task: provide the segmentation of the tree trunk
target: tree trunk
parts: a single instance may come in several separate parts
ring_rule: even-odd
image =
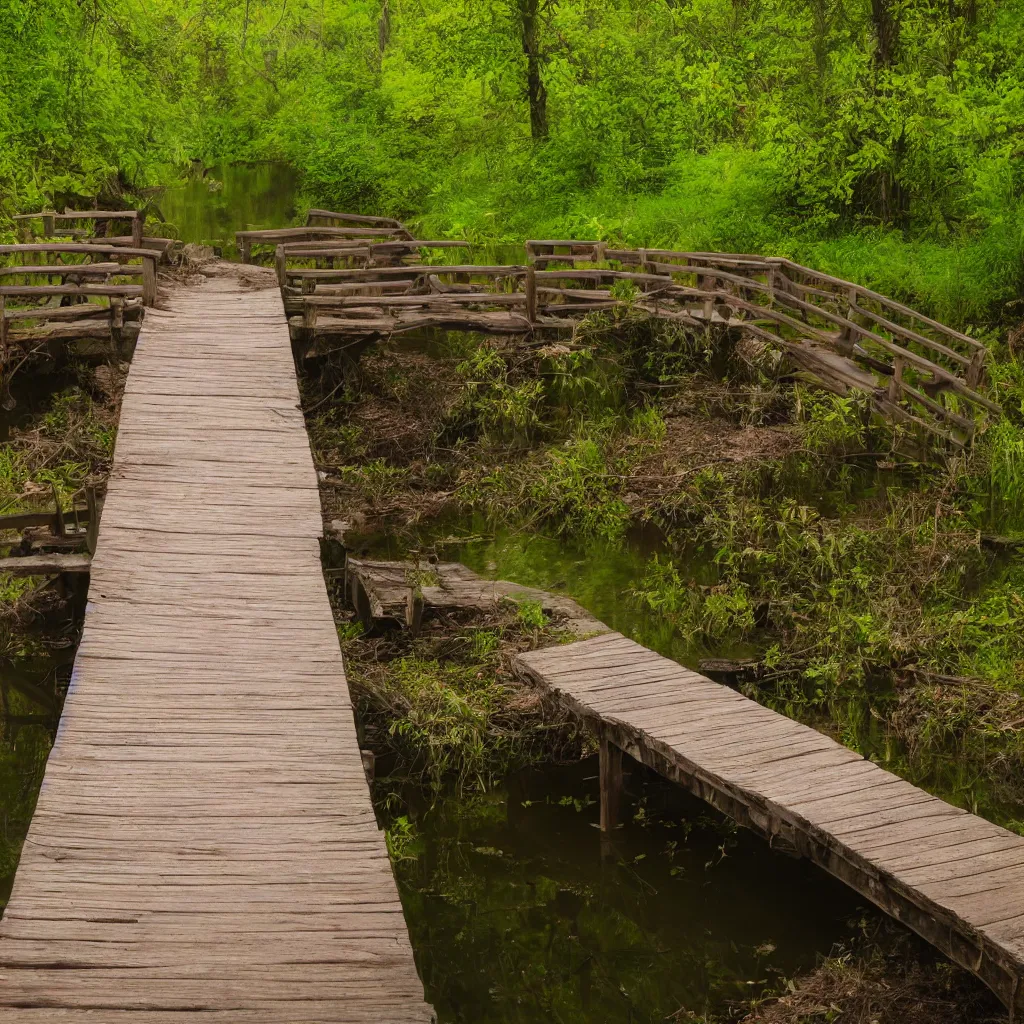
[[[378,49],[381,56],[385,53],[390,40],[391,26],[389,0],[384,0],[382,7],[378,25]]]
[[[246,50],[250,16],[250,6],[251,0],[246,0],[245,4],[241,44],[241,52],[244,54]]]
[[[548,136],[547,94],[541,74],[540,29],[538,10],[540,0],[516,0],[520,21],[523,51],[527,59],[527,92],[530,109],[531,134],[534,142],[546,140]]]
[[[893,0],[872,0],[871,7],[872,18],[876,39],[876,47],[874,58],[876,66],[885,68],[890,67],[895,63],[899,39],[899,23],[893,11]]]

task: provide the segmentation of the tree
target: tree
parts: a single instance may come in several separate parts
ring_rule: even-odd
[[[547,140],[549,133],[547,102],[547,91],[541,73],[543,61],[540,17],[542,6],[541,0],[513,0],[519,19],[523,51],[527,61],[527,92],[530,112],[531,136],[535,142]],[[553,0],[548,0],[542,7],[551,7]]]

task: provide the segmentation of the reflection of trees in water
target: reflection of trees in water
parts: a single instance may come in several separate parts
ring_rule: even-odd
[[[262,163],[250,165],[226,165],[203,168],[201,173],[192,173],[182,185],[169,187],[159,198],[159,204],[168,224],[184,241],[222,246],[231,245],[238,230],[280,227],[292,223],[296,219],[297,174],[288,164]]]
[[[609,1023],[659,1021],[683,1007],[696,1013],[724,1008],[726,1001],[758,994],[759,984],[808,966],[848,934],[842,919],[854,905],[843,889],[795,862],[783,861],[752,839],[728,844],[729,857],[721,861],[722,831],[713,825],[684,828],[704,810],[680,792],[670,794],[668,819],[652,812],[649,827],[627,826],[607,857],[591,821],[596,809],[590,796],[592,764],[511,779],[503,793],[443,801],[420,824],[419,857],[396,866],[419,967],[442,1020],[462,1024],[523,1024],[541,1021]],[[798,923],[791,909],[795,885],[821,909],[821,921],[808,924],[805,901]]]

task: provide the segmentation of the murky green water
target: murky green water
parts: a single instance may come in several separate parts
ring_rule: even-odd
[[[814,966],[817,958],[851,939],[866,912],[852,892],[812,866],[772,851],[750,834],[735,830],[698,801],[627,758],[629,800],[624,810],[624,823],[609,843],[598,831],[596,758],[576,765],[517,774],[494,792],[467,798],[447,797],[430,809],[422,796],[414,793],[407,810],[410,836],[398,842],[397,876],[419,966],[428,994],[445,1024],[639,1024],[728,1009],[728,1004],[755,996]]]
[[[31,819],[48,755],[54,739],[73,658],[74,646],[48,648],[34,642],[27,643],[6,633],[1,633],[0,643],[5,649],[0,652],[0,914],[9,898],[20,851]]]
[[[179,184],[171,186],[156,199],[156,206],[176,236],[186,242],[204,244],[222,248],[226,257],[235,254],[235,231],[289,226],[295,223],[297,212],[298,175],[289,164],[265,163],[251,165],[220,165],[192,174]]]

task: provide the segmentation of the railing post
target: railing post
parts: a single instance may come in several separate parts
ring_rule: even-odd
[[[275,266],[279,287],[283,289],[285,287],[287,278],[287,263],[283,246],[280,245],[275,248]]]
[[[85,495],[88,513],[87,541],[87,549],[91,555],[95,555],[97,546],[99,527],[99,507],[95,485],[87,484],[85,488]]]
[[[526,314],[531,326],[536,324],[538,315],[536,283],[536,267],[532,264],[527,267],[526,272],[525,288],[526,296]]]
[[[710,278],[697,274],[697,280],[702,291],[716,291],[718,282],[716,278]],[[712,322],[714,310],[714,297],[709,297],[704,299],[703,314],[709,325]]]
[[[904,358],[897,356],[894,358],[893,371],[893,375],[889,382],[888,393],[889,402],[895,405],[899,403],[902,393],[902,379],[904,367]]]
[[[136,215],[132,222],[132,231],[133,245],[137,248],[141,248],[143,244],[144,232],[144,215],[140,211],[136,211]]]
[[[244,236],[241,241],[241,257],[244,264],[251,264],[251,240]]]
[[[42,216],[43,228],[43,236],[46,238],[54,238],[55,222],[54,214],[45,214]]]
[[[622,750],[610,742],[607,735],[602,735],[600,744],[599,767],[600,789],[600,828],[603,833],[608,833],[617,828],[623,783],[622,766]]]
[[[308,302],[303,302],[303,324],[304,328],[311,331],[315,329],[317,322],[318,312],[318,308],[315,304]]]
[[[119,359],[121,356],[121,350],[122,331],[124,324],[124,317],[123,300],[117,296],[111,296],[109,300],[110,312],[111,342]]]
[[[975,352],[965,373],[965,381],[970,388],[975,389],[980,384],[982,376],[987,353],[985,349],[980,349]]]
[[[143,282],[143,304],[148,307],[154,306],[157,298],[157,258],[155,252],[153,257],[145,256],[142,260]]]

